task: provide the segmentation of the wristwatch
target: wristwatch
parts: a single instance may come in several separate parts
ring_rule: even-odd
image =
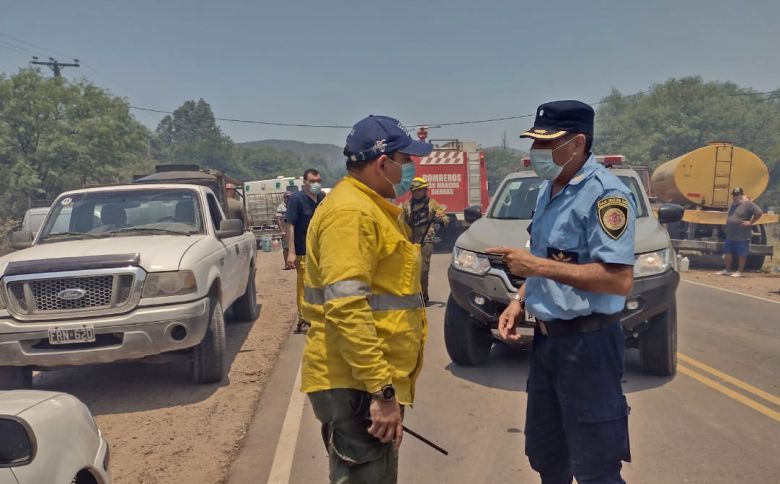
[[[372,393],[371,394],[372,399],[387,402],[392,401],[395,397],[395,391],[394,387],[390,384],[383,387],[380,391]]]
[[[519,302],[521,306],[524,306],[524,303],[525,299],[518,294],[515,294],[512,298],[512,300],[517,301]]]

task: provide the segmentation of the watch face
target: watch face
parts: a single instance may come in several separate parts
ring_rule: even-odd
[[[395,395],[395,391],[393,387],[389,386],[384,388],[382,392],[383,394],[383,398],[386,400],[391,400]]]

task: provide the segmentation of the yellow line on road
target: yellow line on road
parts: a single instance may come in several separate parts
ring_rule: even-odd
[[[678,364],[678,372],[682,373],[719,392],[751,408],[780,423],[780,413],[765,406],[727,387],[693,370]]]
[[[693,358],[678,352],[678,358],[688,364],[696,367],[709,373],[750,393],[776,405],[780,407],[780,398],[753,386],[745,382],[709,366]]]

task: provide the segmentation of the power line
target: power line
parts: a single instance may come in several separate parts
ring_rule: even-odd
[[[272,126],[295,127],[320,128],[349,129],[353,126],[339,125],[322,125],[302,123],[290,123],[274,122],[253,120],[249,120],[230,118],[225,118],[215,117],[214,119],[218,121],[235,122],[240,123],[266,125]],[[175,114],[171,111],[162,110],[158,109],[134,106],[131,105],[130,108],[136,110],[166,114]]]
[[[288,123],[230,118],[225,118],[215,117],[215,120],[220,121],[272,126],[291,127],[318,128],[349,129],[353,126],[326,124]],[[434,128],[449,126],[472,125],[535,117],[536,112],[527,114],[502,117],[476,120],[436,123],[408,124],[407,128],[417,128],[423,126]],[[130,109],[163,114],[173,114],[173,112],[159,109],[134,106],[130,105]],[[652,90],[649,89],[628,95],[621,95],[617,99],[625,99],[642,95],[649,93]],[[609,98],[601,101],[590,103],[591,106],[596,106],[615,101],[616,98]],[[743,95],[747,94],[758,95],[763,95],[772,94],[776,91],[768,91],[770,92],[738,93],[732,95]],[[780,94],[764,99],[769,100],[780,96]]]
[[[29,52],[26,52],[16,47],[12,44],[8,44],[0,43],[0,48],[25,56],[29,56]]]

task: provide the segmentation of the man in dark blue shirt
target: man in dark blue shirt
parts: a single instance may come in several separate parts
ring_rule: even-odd
[[[309,168],[305,171],[303,177],[304,181],[302,190],[293,194],[290,198],[287,208],[286,218],[287,222],[287,237],[289,244],[288,266],[297,268],[297,301],[299,312],[298,322],[295,332],[300,333],[304,332],[304,325],[308,324],[302,318],[300,309],[303,302],[306,246],[306,237],[309,224],[317,207],[325,195],[322,191],[321,176],[317,170]]]

